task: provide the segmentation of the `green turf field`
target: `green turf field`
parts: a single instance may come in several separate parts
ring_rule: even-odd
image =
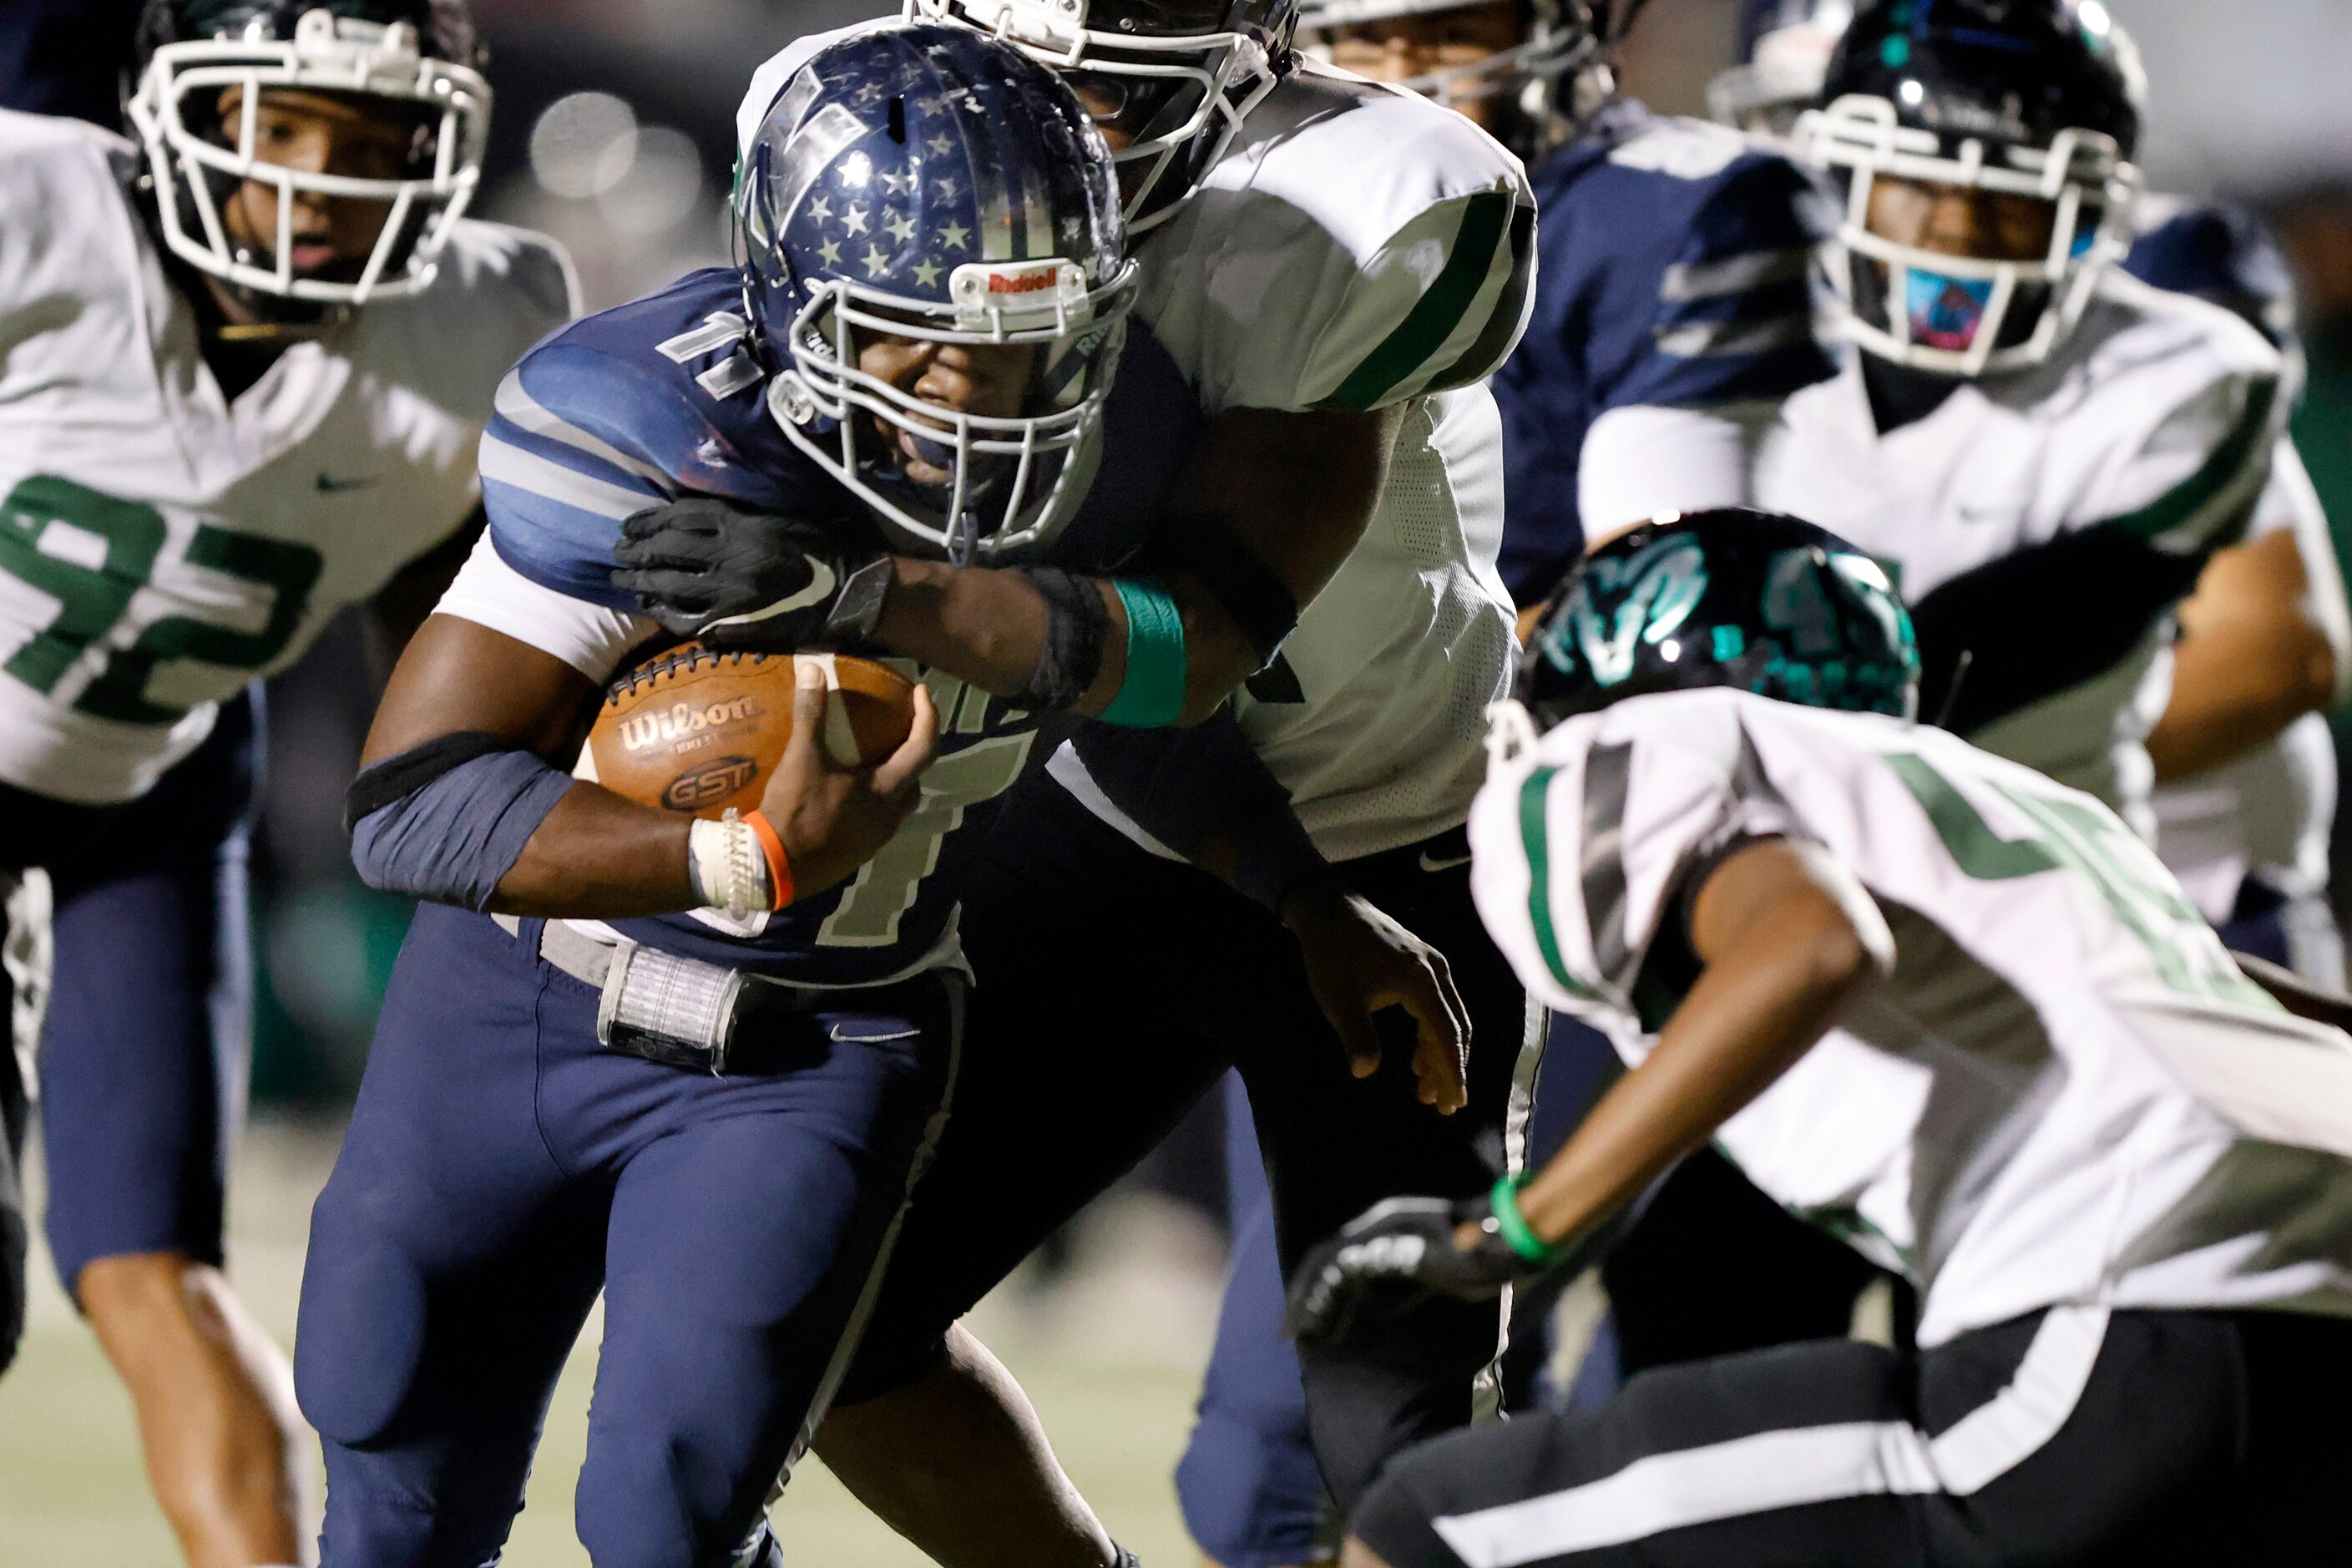
[[[1126,1202],[1093,1215],[1074,1279],[1043,1297],[1010,1286],[975,1313],[974,1324],[1036,1399],[1067,1468],[1115,1532],[1157,1567],[1192,1562],[1176,1516],[1170,1477],[1184,1436],[1213,1324],[1216,1287],[1214,1249],[1197,1232],[1158,1208]],[[16,1366],[0,1384],[0,1564],[7,1568],[167,1568],[177,1560],[168,1531],[144,1487],[129,1406],[91,1339],[68,1310],[37,1249],[32,1325]],[[262,1321],[290,1345],[308,1205],[331,1159],[332,1134],[264,1123],[248,1140],[235,1197],[232,1274]],[[571,1528],[571,1496],[582,1451],[598,1323],[593,1320],[565,1373],[506,1562],[514,1568],[586,1564]],[[916,1568],[925,1561],[876,1523],[814,1463],[797,1477],[775,1517],[793,1568]]]

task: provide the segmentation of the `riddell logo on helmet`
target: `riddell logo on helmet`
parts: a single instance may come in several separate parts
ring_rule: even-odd
[[[1038,272],[1024,275],[992,274],[989,278],[989,291],[997,294],[1019,294],[1038,291],[1054,287],[1056,279],[1053,273]]]
[[[683,700],[666,709],[635,715],[621,722],[616,731],[625,751],[633,752],[688,739],[714,728],[758,718],[764,710],[750,696],[739,696],[701,708]]]

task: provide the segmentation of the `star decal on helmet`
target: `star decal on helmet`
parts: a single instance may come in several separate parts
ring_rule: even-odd
[[[947,248],[961,251],[969,248],[969,231],[962,224],[951,223],[942,226],[940,232],[940,243]]]
[[[889,214],[884,225],[885,230],[895,239],[903,243],[912,238],[916,231],[916,226],[910,218],[902,214]]]
[[[868,234],[868,210],[853,204],[845,209],[843,219],[846,235],[853,236]]]

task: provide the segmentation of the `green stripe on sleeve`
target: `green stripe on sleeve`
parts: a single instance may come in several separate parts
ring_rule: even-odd
[[[1487,192],[1469,197],[1454,246],[1442,270],[1401,323],[1367,357],[1326,402],[1326,406],[1362,412],[1378,406],[1386,396],[1429,360],[1456,331],[1490,275],[1497,251],[1508,230],[1514,202],[1509,193]]]
[[[2140,510],[2114,520],[2110,525],[2144,540],[2158,540],[2197,518],[2242,478],[2258,452],[2267,454],[2271,435],[2271,416],[2280,387],[2276,377],[2267,377],[2251,384],[2239,420],[2201,467],[2187,479]],[[2255,496],[2245,497],[2249,511]]]
[[[1523,783],[1519,797],[1520,827],[1530,872],[1528,910],[1538,948],[1551,975],[1563,988],[1579,996],[1591,997],[1597,994],[1570,976],[1560,951],[1551,909],[1547,801],[1549,786],[1559,769],[1538,768]]]

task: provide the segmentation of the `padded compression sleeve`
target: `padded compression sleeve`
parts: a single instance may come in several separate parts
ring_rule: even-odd
[[[1287,793],[1248,744],[1228,708],[1195,728],[1137,730],[1094,722],[1078,729],[1073,743],[1087,772],[1111,803],[1160,842],[1196,863],[1209,845],[1220,841],[1235,856],[1235,886],[1246,896],[1276,913],[1284,897],[1303,880],[1326,869],[1326,863],[1295,814]]]
[[[528,752],[509,750],[471,757],[360,818],[353,827],[353,860],[363,880],[373,888],[481,910],[486,908],[499,882],[517,859],[530,837],[573,781]]]
[[[1946,713],[1944,726],[1963,737],[2035,702],[2088,680],[2120,661],[2194,585],[2206,556],[2164,552],[2119,528],[2101,526],[2063,535],[2047,544],[2000,558],[1937,587],[1913,605],[1912,616],[1923,666],[1919,711],[1924,720]]]

